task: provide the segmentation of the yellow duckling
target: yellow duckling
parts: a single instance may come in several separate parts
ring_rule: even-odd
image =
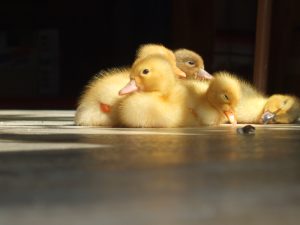
[[[219,72],[214,75],[214,79],[210,81],[209,87],[206,93],[207,98],[211,105],[215,107],[220,114],[218,121],[219,124],[227,121],[228,119],[231,124],[236,125],[237,123],[236,112],[236,108],[240,101],[241,95],[241,88],[239,82],[237,78],[231,74],[224,72]]]
[[[186,102],[188,98],[187,90],[176,77],[174,72],[172,63],[165,57],[161,55],[151,55],[142,59],[138,60],[133,64],[130,75],[130,82],[125,87],[120,90],[119,95],[129,95],[122,100],[119,113],[121,124],[127,127],[171,127],[194,126],[197,124],[195,119],[191,114],[190,110],[186,106]]]
[[[229,121],[234,125],[237,123],[236,119],[236,115],[235,109],[240,99],[241,92],[240,87],[238,81],[235,77],[230,74],[224,72],[220,72],[214,75],[214,79],[210,81],[205,81],[191,80],[184,82],[188,89],[190,98],[188,102],[189,106],[192,110],[198,121],[199,125],[217,125]]]
[[[117,111],[118,105],[122,97],[118,95],[118,90],[128,82],[129,74],[129,68],[124,68],[122,69],[113,69],[103,72],[98,75],[86,86],[85,90],[79,100],[79,103],[75,115],[75,124],[82,126],[116,126],[118,123]]]
[[[112,69],[98,74],[86,87],[84,92],[80,98],[79,101],[75,116],[75,124],[83,126],[117,126],[119,122],[116,114],[119,103],[123,96],[118,95],[119,90],[128,83],[130,68],[123,68],[121,69]],[[176,63],[175,56],[172,51],[161,45],[153,44],[147,44],[142,46],[138,49],[136,59],[141,59],[153,54],[159,54],[167,57],[171,64],[175,74],[180,77],[185,77],[185,73],[176,67]]]
[[[275,94],[268,98],[266,104],[265,104],[263,109],[263,113],[260,119],[261,122],[266,123],[270,122],[273,123],[293,123],[297,121],[299,119],[300,115],[300,100],[296,96],[277,94]]]

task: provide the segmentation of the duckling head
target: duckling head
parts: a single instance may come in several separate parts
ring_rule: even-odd
[[[270,97],[265,105],[264,110],[264,112],[260,120],[264,123],[292,123],[296,121],[299,117],[300,115],[300,103],[298,98],[294,96],[278,94],[275,94]]]
[[[141,45],[137,51],[136,55],[136,59],[141,59],[146,57],[150,55],[161,55],[167,58],[171,64],[174,72],[179,78],[185,78],[186,76],[185,72],[178,68],[176,64],[176,58],[173,52],[169,49],[160,44],[144,44],[146,45]]]
[[[225,115],[231,124],[236,125],[237,122],[235,114],[235,109],[240,99],[241,92],[239,82],[236,78],[227,73],[221,73],[217,75],[214,78],[211,82],[207,91],[207,98],[211,105],[215,107],[221,114]]]
[[[173,69],[172,65],[169,60],[165,57],[161,55],[149,55],[149,56],[136,60],[133,65],[130,72],[130,82],[123,88],[119,91],[119,95],[123,95],[131,93],[136,91],[149,92],[159,92],[164,93],[168,92],[171,86],[176,83],[176,78]]]
[[[204,66],[204,62],[201,56],[194,52],[190,50],[186,49],[179,49],[174,52],[176,59],[177,66],[183,71],[186,73],[186,77],[189,79],[198,79],[203,80],[201,79],[206,79],[210,80],[214,77],[206,71],[205,72]]]

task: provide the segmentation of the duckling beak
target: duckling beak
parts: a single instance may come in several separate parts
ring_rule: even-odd
[[[235,115],[233,111],[224,111],[225,116],[227,117],[230,123],[234,126],[238,125],[237,124],[237,121]]]
[[[272,113],[268,111],[264,112],[261,118],[262,122],[265,124],[269,123],[271,121],[275,118],[276,114],[274,113]]]
[[[138,90],[138,88],[136,84],[135,80],[132,79],[128,84],[119,91],[119,95],[123,95],[128,94],[134,92]]]
[[[198,72],[197,74],[197,78],[200,79],[205,79],[209,80],[213,79],[213,76],[210,74],[205,70],[201,68]]]

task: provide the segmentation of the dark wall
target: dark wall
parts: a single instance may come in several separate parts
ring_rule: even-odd
[[[300,98],[300,17],[299,13],[300,9],[300,2],[297,0],[292,0],[280,1],[273,1],[272,21],[270,47],[270,61],[268,79],[268,94],[278,93],[297,94]]]
[[[18,97],[32,99],[38,97],[68,99],[72,100],[77,98],[83,87],[91,77],[100,70],[112,67],[130,65],[132,61],[137,47],[141,44],[151,42],[170,45],[171,19],[171,1],[154,0],[150,1],[123,1],[119,0],[103,1],[72,1],[74,2],[53,0],[48,2],[42,1],[32,1],[28,3],[20,3],[16,1],[2,1],[0,8],[0,37],[3,43],[0,47],[0,70],[2,83],[6,82],[10,87],[0,91],[2,98],[12,98],[17,105]],[[28,50],[22,54],[23,62],[14,52],[26,51],[24,49]],[[51,61],[47,65],[46,60]],[[51,67],[48,71],[45,67]],[[47,86],[47,82],[52,84]],[[1,55],[3,59],[1,64]],[[11,78],[2,78],[6,76]]]
[[[119,0],[101,1],[97,0],[81,1],[30,1],[2,0],[0,4],[0,84],[0,108],[75,108],[77,99],[84,86],[93,75],[103,69],[130,65],[134,58],[135,52],[140,44],[149,43],[161,43],[172,49],[184,47],[189,48],[199,53],[204,57],[207,71],[228,70],[238,74],[245,79],[252,81],[254,56],[257,2],[252,0],[216,0],[212,1],[200,0],[150,0],[146,1],[132,0],[123,1]],[[268,93],[279,91],[299,93],[298,88],[295,84],[299,77],[297,63],[298,55],[297,46],[299,22],[296,9],[299,4],[296,0],[280,1],[275,1],[272,30],[271,57],[271,73],[276,74],[273,79],[269,79]],[[293,56],[293,71],[284,78],[280,74],[284,73],[290,58],[282,58],[282,52]],[[287,37],[285,31],[292,35]],[[280,60],[286,64],[279,64]]]

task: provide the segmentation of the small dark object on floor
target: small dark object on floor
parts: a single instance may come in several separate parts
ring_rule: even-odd
[[[250,135],[251,134],[255,134],[255,127],[254,127],[251,125],[246,125],[246,126],[238,128],[237,129],[237,133],[240,134]]]

